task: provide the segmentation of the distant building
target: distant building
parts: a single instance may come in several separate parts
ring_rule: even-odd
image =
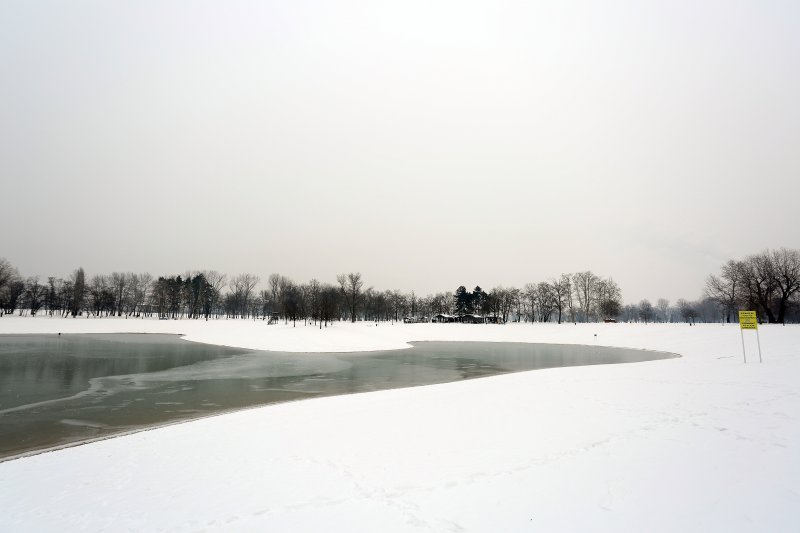
[[[465,314],[454,315],[446,314],[436,314],[430,322],[439,323],[454,323],[477,324],[492,323],[496,324],[501,323],[501,318],[495,315],[486,315],[486,316],[478,314],[467,313]]]
[[[486,323],[486,317],[476,314],[465,314],[459,317],[459,322],[466,323],[474,324],[481,323]]]

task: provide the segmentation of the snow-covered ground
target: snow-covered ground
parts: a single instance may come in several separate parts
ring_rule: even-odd
[[[402,348],[411,340],[473,340],[595,344],[655,349],[679,353],[683,358],[642,363],[540,370],[442,385],[309,400],[259,408],[156,429],[0,464],[0,531],[129,530],[212,531],[800,531],[800,326],[765,326],[760,330],[764,364],[758,364],[754,333],[745,331],[750,364],[742,364],[740,333],[736,325],[435,325],[339,324],[327,329],[244,321],[171,321],[108,319],[69,319],[2,317],[0,332],[169,332],[185,334],[190,340],[250,348],[299,351],[339,351]]]

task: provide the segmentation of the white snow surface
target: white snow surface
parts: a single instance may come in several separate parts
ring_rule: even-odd
[[[643,363],[547,369],[431,386],[299,401],[245,410],[0,463],[0,531],[405,531],[772,531],[800,531],[800,326],[763,326],[760,331],[764,362],[759,365],[754,332],[745,332],[749,363],[743,364],[740,332],[737,325],[520,324],[504,325],[419,324],[337,324],[326,329],[235,320],[192,321],[0,317],[0,333],[91,332],[178,332],[195,341],[251,348],[296,351],[352,351],[402,348],[415,339],[595,344],[664,350],[684,357]]]

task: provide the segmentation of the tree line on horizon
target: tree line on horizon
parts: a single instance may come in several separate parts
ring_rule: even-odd
[[[562,275],[549,281],[527,284],[521,288],[497,286],[486,293],[480,286],[469,292],[463,284],[453,292],[445,291],[421,297],[410,291],[365,289],[361,273],[339,274],[333,284],[313,279],[306,283],[298,283],[281,274],[271,274],[259,290],[260,277],[252,274],[227,275],[213,270],[189,271],[183,274],[155,277],[148,273],[125,273],[97,274],[88,278],[81,267],[65,278],[48,277],[44,283],[37,276],[23,278],[9,261],[0,257],[0,316],[17,312],[34,316],[43,312],[51,316],[95,316],[156,317],[166,319],[256,319],[291,322],[303,321],[327,326],[331,321],[398,321],[409,316],[413,321],[428,320],[437,315],[460,315],[475,314],[493,318],[495,322],[594,322],[617,319],[629,322],[730,322],[738,309],[757,309],[760,319],[773,323],[800,320],[800,250],[782,248],[726,262],[719,275],[709,275],[703,296],[694,302],[680,299],[674,307],[662,297],[653,306],[648,299],[623,306],[621,289],[612,278],[603,278],[590,271]]]
[[[366,321],[398,321],[409,317],[415,321],[443,314],[462,315],[469,313],[495,317],[497,322],[520,321],[532,322],[595,321],[619,315],[621,308],[621,289],[611,278],[602,278],[589,271],[564,275],[548,282],[530,283],[521,288],[498,286],[487,292],[479,287],[467,295],[465,287],[420,297],[414,292],[365,288],[361,273],[339,274],[334,285],[314,279],[301,284],[281,274],[271,274],[259,291],[260,278],[252,273],[229,276],[213,270],[187,272],[181,275],[155,277],[148,273],[116,273],[88,276],[81,267],[65,278],[48,277],[45,283],[35,276],[24,279],[7,260],[0,258],[0,316],[16,312],[32,316],[43,313],[53,316],[110,316],[203,319],[242,318],[281,320],[286,322],[309,321],[326,325],[333,320]]]

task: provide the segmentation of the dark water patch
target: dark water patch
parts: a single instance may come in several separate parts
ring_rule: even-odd
[[[407,350],[345,353],[298,353],[253,351],[188,342],[171,335],[112,334],[104,335],[0,335],[0,458],[130,431],[142,428],[253,406],[317,397],[450,382],[521,371],[568,366],[639,362],[673,357],[660,352],[592,346],[470,342],[416,342]]]

